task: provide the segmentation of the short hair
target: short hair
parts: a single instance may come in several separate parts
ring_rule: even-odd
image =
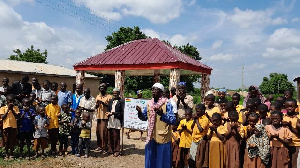
[[[282,106],[279,102],[275,101],[276,102],[272,102],[270,106],[274,106],[276,108],[274,109],[280,110]]]
[[[255,103],[254,99],[248,99],[248,102],[247,100],[246,105],[250,104],[255,105]]]
[[[239,118],[239,115],[237,111],[230,111],[229,113],[228,111],[228,116],[229,118],[234,117]]]
[[[252,117],[254,118],[259,119],[259,114],[255,112],[250,112],[249,114],[249,118]]]
[[[213,94],[209,94],[204,98],[209,99],[213,99],[214,101],[215,97]]]
[[[15,98],[16,97],[12,94],[10,94],[6,96],[6,99],[9,100],[14,100]]]
[[[218,113],[213,113],[212,118],[216,119],[220,119],[221,121],[221,115]]]
[[[227,102],[227,100],[226,99],[222,99],[217,103],[222,104],[223,104]]]
[[[252,100],[254,100],[255,104],[260,105],[261,103],[261,99],[258,97],[256,97]]]
[[[297,101],[296,100],[292,98],[289,98],[285,100],[285,102],[289,102],[290,101],[295,103],[295,105],[297,105]]]
[[[275,115],[279,115],[281,118],[282,120],[283,116],[283,115],[281,111],[276,110],[272,112],[271,111],[271,116]]]
[[[61,108],[68,107],[68,105],[67,104],[63,104],[62,103]]]
[[[238,97],[239,100],[240,98],[240,94],[236,93],[235,93],[231,96],[234,97]]]
[[[90,117],[90,114],[87,112],[85,112],[81,115],[84,117]]]
[[[197,104],[195,107],[195,109],[206,110],[206,108],[204,104],[200,103],[201,104]]]
[[[46,83],[47,83],[49,86],[50,82],[49,80],[45,80],[43,83],[43,84]]]
[[[185,113],[192,114],[193,113],[193,109],[191,108],[186,108],[185,111]]]
[[[261,104],[258,106],[258,110],[268,111],[266,110],[268,110],[268,106],[265,104]]]
[[[291,95],[292,97],[293,95],[293,91],[291,89],[287,89],[283,92],[286,93],[287,93]]]
[[[28,98],[23,98],[22,101],[23,104],[25,101],[30,101],[30,99]]]
[[[234,108],[234,105],[232,101],[227,101],[225,104],[225,108]]]

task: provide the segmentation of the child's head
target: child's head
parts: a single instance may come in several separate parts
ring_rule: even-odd
[[[61,107],[63,112],[67,114],[69,113],[69,109],[70,110],[68,105],[67,104],[63,104]]]
[[[282,110],[285,106],[286,97],[282,96],[280,96],[276,98],[276,102],[278,102],[281,106]]]
[[[275,101],[276,102],[271,103],[270,108],[270,112],[277,110],[280,111],[281,109],[281,104]]]
[[[221,99],[219,102],[219,105],[222,113],[225,113],[226,112],[225,105],[226,107],[226,103],[225,99]]]
[[[271,113],[271,117],[272,125],[277,126],[279,126],[280,125],[282,121],[283,115],[281,111],[274,111]]]
[[[36,95],[33,91],[31,94],[30,92],[29,98],[32,102],[33,101],[36,99]]]
[[[285,103],[285,107],[287,111],[288,114],[293,114],[294,113],[297,106],[297,101],[295,99],[289,98],[290,99],[286,99]]]
[[[76,109],[75,112],[75,116],[76,118],[80,118],[81,114],[81,110],[80,109]]]
[[[81,84],[77,84],[75,90],[78,95],[81,95],[83,91],[83,85]],[[101,84],[99,87],[99,91],[101,86]]]
[[[233,101],[229,101],[225,103],[225,111],[230,112],[230,111],[234,111],[235,109],[235,107]]]
[[[248,115],[248,120],[249,124],[253,129],[256,123],[257,123],[259,119],[259,115],[258,114],[254,112],[250,112],[249,117]]]
[[[268,95],[267,98],[268,101],[271,102],[274,100],[274,96],[272,95]]]
[[[260,113],[260,118],[265,119],[267,117],[268,113],[268,106],[264,104],[260,104],[258,107],[259,115]]]
[[[288,98],[292,98],[293,96],[293,91],[289,89],[288,89],[284,91],[284,97],[288,99]]]
[[[228,114],[229,120],[232,122],[237,122],[239,118],[238,112],[236,111],[229,111]]]
[[[255,107],[255,101],[253,99],[249,99],[246,103],[246,107],[249,112],[255,112],[256,108]]]
[[[216,126],[220,126],[222,122],[221,117],[222,116],[218,113],[214,113],[212,116],[212,124]]]
[[[213,106],[213,105],[215,101],[215,96],[213,94],[209,94],[205,97],[205,101],[206,105],[210,107]]]
[[[197,104],[195,107],[196,112],[197,116],[198,117],[203,116],[205,113],[206,108],[204,104]]]
[[[235,92],[232,96],[232,101],[235,106],[237,106],[239,104],[240,98],[240,94],[236,93]]]
[[[186,109],[185,110],[185,117],[187,121],[191,119],[192,118],[192,114],[193,112],[192,108],[188,108]]]
[[[22,102],[23,110],[25,111],[29,111],[30,103],[31,102],[29,98],[23,98]]]
[[[88,112],[84,112],[83,115],[83,119],[86,123],[87,122],[90,120],[90,116]]]
[[[15,99],[14,95],[10,94],[6,96],[6,100],[8,105],[9,103],[14,104],[15,100]]]
[[[50,88],[49,84],[50,86],[50,81],[49,80],[45,80],[43,83],[43,87],[45,90],[49,90]]]
[[[45,107],[43,106],[38,106],[37,109],[38,114],[42,116],[43,118],[45,115]]]
[[[58,99],[57,95],[53,95],[51,98],[51,103],[54,105],[56,105],[58,101]]]
[[[67,86],[66,82],[61,82],[60,87],[61,91],[66,91]]]
[[[255,104],[256,110],[257,108],[261,103],[261,99],[258,97],[256,97],[253,99]]]
[[[51,87],[51,88],[53,91],[57,91],[58,87],[58,83],[56,82],[52,82]]]

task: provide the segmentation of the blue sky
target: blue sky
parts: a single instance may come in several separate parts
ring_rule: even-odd
[[[146,35],[169,41],[174,45],[181,45],[189,43],[197,47],[203,59],[201,62],[212,67],[211,87],[225,87],[233,90],[241,87],[242,67],[244,63],[244,85],[248,86],[252,84],[258,85],[262,82],[262,78],[272,72],[284,73],[288,75],[290,81],[299,75],[298,69],[300,62],[300,2],[296,0],[263,0],[153,0],[149,1],[141,0],[24,0],[1,0],[0,5],[0,58],[4,59],[13,54],[12,50],[18,48],[24,51],[33,44],[37,48],[49,50],[48,60],[50,64],[58,65],[71,68],[73,64],[86,58],[102,52],[107,43],[105,37],[118,30],[120,26],[139,26]]]

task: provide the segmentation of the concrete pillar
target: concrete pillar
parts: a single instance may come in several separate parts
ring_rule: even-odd
[[[153,83],[159,83],[160,81],[160,70],[158,69],[156,69],[154,70]]]
[[[77,70],[76,73],[76,86],[78,84],[82,84],[83,85],[84,84],[85,72],[86,71],[81,70],[83,71]]]
[[[170,91],[172,87],[175,87],[175,89],[177,85],[180,81],[180,69],[171,69],[170,72],[170,78],[169,85],[169,89]]]
[[[208,74],[202,74],[201,83],[201,100],[203,103],[205,95],[205,94],[210,88],[209,89],[210,81],[210,75]]]
[[[125,75],[125,71],[123,70],[116,70],[115,73],[115,87],[120,89],[120,97],[123,98],[124,98],[124,87]]]

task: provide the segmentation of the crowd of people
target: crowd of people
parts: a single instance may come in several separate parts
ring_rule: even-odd
[[[0,100],[1,106],[0,110],[1,142],[1,146],[5,148],[5,161],[14,157],[14,150],[17,144],[20,148],[21,158],[27,158],[46,157],[45,149],[50,145],[50,149],[46,153],[53,156],[71,154],[78,156],[89,157],[91,138],[91,131],[93,120],[97,120],[96,132],[97,140],[97,151],[114,155],[116,157],[120,155],[120,132],[123,116],[124,100],[120,98],[120,90],[116,88],[113,91],[113,96],[107,94],[107,88],[105,83],[99,85],[99,93],[96,98],[92,97],[90,88],[83,88],[82,84],[77,84],[74,94],[67,90],[67,86],[66,82],[61,82],[59,86],[58,83],[47,80],[43,81],[41,85],[36,77],[33,77],[30,85],[28,76],[24,76],[20,81],[14,83],[10,87],[8,78],[3,78],[0,90]],[[31,146],[35,151],[35,155],[31,156]],[[70,143],[71,151],[67,151]],[[57,151],[57,143],[59,145]]]
[[[184,82],[179,82],[176,88],[166,89],[159,83],[155,83],[152,88],[153,97],[143,110],[138,105],[136,108],[139,119],[148,122],[148,126],[145,151],[145,167],[150,168],[158,167],[164,168],[168,167],[181,168],[189,167],[230,168],[262,168],[266,167],[279,168],[295,168],[300,166],[300,119],[298,103],[293,97],[293,91],[286,90],[283,95],[275,98],[270,94],[266,99],[256,86],[250,86],[248,94],[245,98],[242,106],[240,102],[241,96],[237,93],[232,94],[230,101],[226,99],[226,90],[220,89],[217,97],[208,91],[202,103],[194,105],[193,97],[186,93],[186,87]],[[30,158],[45,157],[45,150],[50,143],[49,155],[66,155],[68,152],[77,156],[89,157],[91,138],[92,121],[96,120],[97,151],[110,154],[116,157],[120,156],[120,131],[122,127],[125,100],[120,97],[120,91],[117,87],[113,89],[112,95],[107,93],[107,86],[103,82],[99,86],[99,93],[95,99],[91,94],[90,88],[85,88],[80,84],[76,85],[75,94],[68,91],[66,82],[57,83],[46,80],[40,85],[38,79],[34,77],[30,85],[28,76],[24,76],[19,82],[15,82],[10,87],[8,78],[3,78],[0,90],[0,107],[2,145],[5,149],[5,160],[14,156],[14,147],[19,143],[21,156]],[[29,154],[32,144],[35,151],[34,157]],[[71,144],[71,151],[68,151],[68,144]],[[26,145],[27,153],[23,152]]]

